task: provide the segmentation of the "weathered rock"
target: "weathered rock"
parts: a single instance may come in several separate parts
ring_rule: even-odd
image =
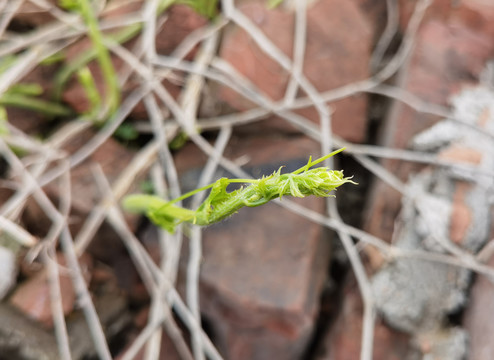
[[[45,329],[47,322],[51,322],[51,314],[49,294],[49,287],[45,269],[20,286],[18,291],[12,296],[18,298],[13,306],[7,303],[0,305],[0,316],[8,326],[2,326],[0,330],[0,352],[2,356],[11,359],[39,360],[46,359],[59,359],[58,350],[53,330],[49,332]],[[94,270],[100,274],[91,278],[91,294],[94,305],[104,332],[109,342],[120,334],[131,322],[130,313],[127,308],[126,300],[117,286],[114,278],[110,273],[107,266]],[[72,358],[78,360],[96,357],[95,348],[88,325],[82,311],[74,309],[75,296],[70,279],[70,273],[60,273],[62,297],[62,303],[65,315],[71,314],[65,318]],[[83,264],[84,273],[89,276],[89,272]],[[88,257],[84,255],[83,262],[87,262]],[[36,321],[30,321],[34,314]],[[20,313],[17,304],[21,305]],[[66,266],[63,262],[59,262],[65,267]]]
[[[468,337],[465,331],[458,327],[451,327],[432,332],[421,332],[414,341],[418,351],[423,355],[422,359],[427,359],[431,358],[437,360],[464,360],[468,352]]]
[[[399,259],[383,267],[372,279],[373,290],[377,307],[388,323],[395,328],[413,335],[425,332],[435,332],[441,325],[447,315],[460,309],[466,300],[466,289],[469,283],[469,275],[467,271],[450,265],[415,259]],[[400,238],[400,243],[396,245],[401,249],[421,249],[420,244],[421,238],[412,229],[415,224],[410,219],[396,235]]]
[[[453,243],[468,253],[476,253],[488,239],[491,214],[492,177],[484,174],[491,173],[494,167],[494,145],[492,139],[464,125],[477,126],[490,135],[494,129],[494,93],[490,88],[482,85],[465,89],[451,100],[453,106],[452,119],[445,119],[413,138],[414,145],[426,150],[436,149],[443,158],[454,155],[463,149],[468,149],[464,158],[473,163],[474,168],[469,171],[462,169],[425,169],[411,177],[407,184],[407,194],[403,199],[401,212],[393,236],[393,244],[397,249],[444,253]],[[446,320],[449,314],[459,311],[466,303],[470,277],[470,271],[454,265],[413,258],[396,258],[384,266],[373,276],[372,282],[377,308],[391,325],[412,335],[422,352],[433,358],[462,360],[467,352],[467,338],[463,329],[452,327]],[[460,163],[462,157],[454,160]]]
[[[319,0],[310,5],[308,10],[307,37],[303,72],[318,91],[328,90],[368,77],[368,63],[373,35],[370,28],[368,20],[357,5],[350,1],[340,2],[333,0]],[[289,80],[289,74],[257,46],[247,33],[238,28],[230,27],[225,34],[219,55],[234,67],[263,93],[273,100],[282,100]],[[273,10],[268,10],[264,2],[255,0],[242,3],[238,8],[260,28],[282,52],[291,57],[293,50],[293,40],[294,18],[293,13],[285,10],[281,7]],[[331,103],[334,113],[332,119],[335,133],[349,140],[358,142],[365,140],[366,122],[366,98],[362,94]],[[221,98],[235,108],[241,110],[249,109],[254,105],[229,88],[222,87],[220,93]],[[314,108],[300,110],[301,114],[314,121],[320,120]],[[280,123],[278,129],[287,129],[286,124]]]
[[[443,236],[450,239],[455,243],[470,251],[475,252],[487,241],[489,229],[491,204],[488,199],[492,190],[492,178],[484,173],[489,172],[494,168],[494,159],[491,155],[494,151],[494,145],[491,138],[484,134],[491,134],[494,130],[494,92],[486,86],[481,85],[464,89],[450,100],[454,108],[453,117],[458,120],[445,119],[429,129],[417,135],[413,140],[414,148],[419,147],[426,150],[438,149],[438,158],[447,160],[461,164],[470,165],[472,171],[466,171],[462,169],[450,169],[446,174],[440,172],[435,174],[435,186],[430,191],[448,200],[451,204],[449,224]],[[480,130],[472,130],[468,125],[476,126]]]
[[[492,2],[479,0],[460,0],[454,3],[448,0],[434,0],[428,10],[427,15],[427,19],[436,19],[446,24],[468,28],[476,32],[490,36],[494,35],[494,5]],[[414,0],[400,0],[400,22],[403,28],[407,24],[417,2]]]
[[[418,34],[415,48],[408,62],[401,71],[398,85],[427,102],[443,105],[447,104],[449,96],[459,91],[462,86],[478,79],[487,61],[494,51],[494,45],[486,34],[478,33],[465,27],[455,26],[444,24],[435,20],[430,20],[423,25]],[[419,114],[402,103],[397,101],[393,105],[385,122],[379,143],[384,146],[401,149],[410,146],[412,137],[438,121],[437,117]],[[391,239],[395,219],[400,207],[400,194],[383,183],[379,181],[372,186],[366,211],[367,217],[365,228],[373,234],[387,240]],[[405,182],[411,172],[418,170],[417,166],[412,164],[393,160],[386,160],[381,163],[390,171]]]
[[[318,355],[317,360],[352,360],[360,358],[362,330],[363,308],[362,300],[356,283],[354,279],[346,282],[343,292],[342,307],[334,323],[325,337],[321,348]],[[378,320],[375,325],[373,347],[373,359],[386,360],[394,360],[405,359],[410,350],[409,341],[409,337],[386,326],[382,321]]]
[[[93,279],[90,289],[93,303],[106,338],[110,345],[115,339],[120,340],[122,337],[122,332],[130,326],[132,319],[127,300],[121,290],[117,285],[113,276],[110,274],[104,279]],[[97,357],[96,351],[89,327],[82,311],[75,311],[66,320],[72,358],[78,360]],[[111,272],[104,266],[103,271]]]
[[[491,281],[487,278],[483,276],[478,276],[475,281],[471,291],[470,299],[466,310],[463,317],[463,324],[469,335],[469,354],[467,358],[470,360],[490,360],[494,351],[494,326],[490,316],[494,311],[494,287]],[[491,257],[487,265],[494,266],[494,257]]]
[[[30,318],[37,321],[47,328],[52,327],[53,323],[53,319],[51,303],[49,277],[46,269],[44,269],[31,278],[19,285],[9,300],[10,303]],[[76,301],[76,294],[69,274],[59,270],[59,277],[62,309],[65,315],[68,315],[74,308]],[[89,283],[91,262],[93,260],[87,255],[80,258],[80,264],[86,278]],[[61,254],[57,254],[57,263],[66,268],[65,258]]]
[[[205,230],[203,241],[204,256],[201,275],[201,305],[206,319],[210,321],[215,339],[222,353],[229,359],[297,359],[304,351],[314,327],[319,294],[326,274],[329,256],[327,239],[323,239],[321,227],[272,203],[255,209],[247,208],[223,222]],[[305,140],[278,141],[257,139],[251,143],[247,141],[242,145],[238,144],[231,150],[236,153],[247,152],[250,156],[256,169],[254,175],[268,174],[282,164],[287,164],[287,171],[300,166],[306,161],[308,154],[317,152],[316,144]],[[316,211],[322,211],[324,200],[312,197],[299,200],[302,204]],[[277,164],[269,161],[276,156]]]
[[[58,350],[56,341],[53,335],[34,322],[28,319],[15,308],[5,303],[0,303],[0,316],[3,324],[8,324],[8,326],[0,326],[0,352],[3,357],[11,359],[36,360],[50,360],[59,358]]]

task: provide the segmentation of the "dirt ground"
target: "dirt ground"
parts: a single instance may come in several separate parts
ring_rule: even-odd
[[[0,0],[0,359],[74,359],[387,360],[398,359],[489,360],[493,358],[494,264],[491,218],[494,180],[494,4],[487,0],[234,0],[75,0]],[[299,199],[286,193],[264,205],[233,210],[220,222],[201,227],[199,214],[185,219],[180,211],[165,213],[172,203],[161,206],[161,226],[151,208],[136,214],[125,205],[131,194],[155,194],[161,203],[180,198],[173,206],[199,211],[210,190],[180,197],[224,177],[246,179],[242,188],[280,169],[285,175],[340,147],[346,150],[320,164],[342,172],[357,184],[344,183],[328,197],[308,196]],[[218,212],[237,188],[231,184],[207,213]],[[303,182],[302,189],[316,186]]]

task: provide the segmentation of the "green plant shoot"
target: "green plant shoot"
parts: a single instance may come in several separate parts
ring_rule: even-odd
[[[151,195],[131,195],[126,197],[123,202],[123,206],[130,212],[143,213],[154,223],[173,234],[177,225],[183,222],[199,225],[208,225],[218,222],[235,213],[242,207],[254,207],[262,205],[276,198],[281,198],[286,195],[302,198],[311,195],[323,197],[333,196],[329,194],[338,187],[346,183],[357,184],[349,178],[345,178],[342,171],[331,170],[326,167],[311,168],[345,149],[339,149],[314,161],[310,158],[306,165],[293,172],[281,174],[282,167],[269,176],[258,179],[234,179],[222,178],[207,186],[191,191],[172,201],[166,201],[159,197]],[[209,195],[201,205],[195,210],[188,209],[177,206],[176,203],[207,189],[211,189]],[[227,190],[228,184],[239,183],[249,184],[248,186],[229,192]]]
[[[99,27],[98,19],[92,7],[90,0],[58,0],[61,6],[80,13],[87,27],[88,35],[93,44],[96,58],[100,66],[105,83],[107,87],[106,104],[108,107],[109,114],[105,115],[111,115],[117,111],[120,101],[120,92],[118,80],[115,69],[111,60],[109,51],[104,44],[104,37]]]

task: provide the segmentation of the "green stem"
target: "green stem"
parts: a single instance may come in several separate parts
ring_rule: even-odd
[[[65,66],[57,75],[55,81],[55,99],[59,100],[61,97],[62,90],[65,85],[73,74],[96,58],[98,54],[96,48],[91,48]],[[109,39],[120,44],[124,43],[137,35],[142,28],[142,24],[133,24],[112,35],[108,35]]]
[[[104,36],[99,29],[97,20],[93,13],[88,0],[79,0],[79,6],[81,14],[88,27],[89,36],[93,44],[93,47],[75,59],[58,73],[55,80],[55,88],[54,92],[56,101],[60,100],[63,88],[73,74],[93,60],[97,59],[100,65],[108,90],[108,102],[110,113],[114,112],[118,106],[120,101],[120,92],[118,82],[112,62],[109,53],[104,44]],[[127,26],[119,32],[106,36],[114,42],[121,44],[133,38],[142,30],[143,24],[139,23]],[[159,15],[165,11],[178,0],[163,0],[158,4],[157,15]],[[90,112],[96,114],[97,110]]]
[[[343,150],[339,149],[312,162],[310,158],[307,165],[291,173],[281,174],[279,169],[271,175],[257,180],[245,179],[233,179],[221,178],[214,183],[189,192],[174,200],[168,202],[158,197],[150,195],[133,195],[126,198],[123,204],[129,211],[144,213],[156,224],[171,232],[175,231],[175,226],[182,222],[187,222],[199,225],[209,225],[217,222],[235,213],[244,206],[251,207],[260,206],[274,199],[288,195],[296,197],[303,197],[311,195],[324,197],[331,196],[330,192],[347,182],[354,183],[350,178],[344,178],[342,171],[330,170],[326,167],[309,169]],[[209,195],[195,211],[176,206],[174,203],[211,188]],[[247,187],[228,192],[227,188],[230,183],[251,183]]]
[[[3,94],[0,98],[0,105],[5,106],[10,106],[28,109],[52,116],[68,116],[72,114],[71,110],[59,104],[46,101],[34,98],[20,94],[11,94],[7,92]]]
[[[113,114],[119,106],[120,98],[120,93],[117,75],[113,66],[110,55],[104,44],[104,40],[99,28],[99,25],[88,0],[79,0],[79,6],[81,14],[88,28],[88,34],[95,48],[97,59],[102,71],[103,76],[106,84],[108,93],[106,95],[108,99],[108,103],[110,114]]]
[[[191,191],[184,194],[177,198],[170,201],[168,202],[171,204],[176,203],[192,196],[196,194],[211,188],[216,184],[212,183],[205,186]],[[228,179],[229,184],[232,183],[255,183],[259,180],[253,179]]]
[[[79,56],[61,70],[57,75],[55,82],[55,98],[60,99],[63,88],[73,74],[93,60],[97,58],[99,54],[99,49],[95,46]],[[133,38],[143,29],[143,23],[137,23],[127,26],[114,34],[104,35],[111,41],[121,44],[126,42]],[[158,15],[165,11],[169,7],[177,0],[162,0],[158,6]],[[103,44],[103,36],[99,31],[96,23],[96,29],[101,39],[100,44]]]
[[[131,195],[124,198],[122,204],[129,212],[152,214],[158,211],[160,217],[179,220],[181,222],[193,222],[196,217],[196,212],[192,210],[187,209],[173,205],[173,204],[155,196],[149,195]]]
[[[77,71],[77,77],[80,83],[84,90],[90,105],[90,109],[88,112],[88,116],[92,117],[92,116],[96,115],[96,110],[100,108],[102,102],[101,97],[96,86],[93,75],[92,74],[86,65]]]
[[[201,206],[196,212],[196,224],[201,225],[209,225],[220,221],[234,214],[243,207],[247,206],[250,207],[254,207],[262,205],[268,202],[270,199],[261,198],[252,199],[257,193],[253,187],[249,187],[240,191],[236,196],[232,196],[228,199],[220,204],[216,205],[212,210]]]

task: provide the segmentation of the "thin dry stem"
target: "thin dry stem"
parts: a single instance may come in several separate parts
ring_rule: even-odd
[[[306,41],[307,19],[307,0],[295,0],[295,33],[294,40],[293,63],[293,70],[290,72],[291,76],[284,97],[284,102],[288,107],[296,97],[298,88],[298,83],[296,79],[301,77],[303,72],[304,61]]]
[[[70,350],[69,339],[62,303],[62,296],[61,292],[57,258],[56,257],[56,237],[52,241],[48,240],[45,241],[46,247],[46,252],[44,252],[44,262],[48,272],[50,289],[50,302],[55,330],[55,334],[57,341],[59,350],[60,358],[69,360],[72,358]],[[58,237],[63,229],[63,225],[67,220],[69,215],[71,203],[71,187],[70,174],[68,171],[60,178],[60,188],[61,200],[59,206],[59,211],[65,221],[60,223],[60,230],[56,229],[56,236]]]
[[[76,254],[74,249],[72,237],[68,228],[67,222],[65,222],[61,234],[61,245],[66,257],[67,263],[71,271],[72,275],[73,284],[80,301],[80,305],[82,309],[89,327],[91,336],[92,336],[97,354],[102,360],[111,359],[110,353],[101,324],[92,301],[79,265]],[[11,167],[22,176],[23,180],[33,189],[35,199],[48,217],[55,223],[64,222],[64,217],[55,207],[41,188],[38,182],[24,166],[14,153],[6,145],[4,141],[0,138],[0,151]]]
[[[59,277],[58,264],[56,260],[55,243],[49,243],[45,249],[47,250],[42,253],[44,262],[48,275],[48,281],[50,288],[50,302],[56,338],[58,345],[60,357],[62,359],[72,359],[69,342],[66,324],[62,306],[62,300]]]

